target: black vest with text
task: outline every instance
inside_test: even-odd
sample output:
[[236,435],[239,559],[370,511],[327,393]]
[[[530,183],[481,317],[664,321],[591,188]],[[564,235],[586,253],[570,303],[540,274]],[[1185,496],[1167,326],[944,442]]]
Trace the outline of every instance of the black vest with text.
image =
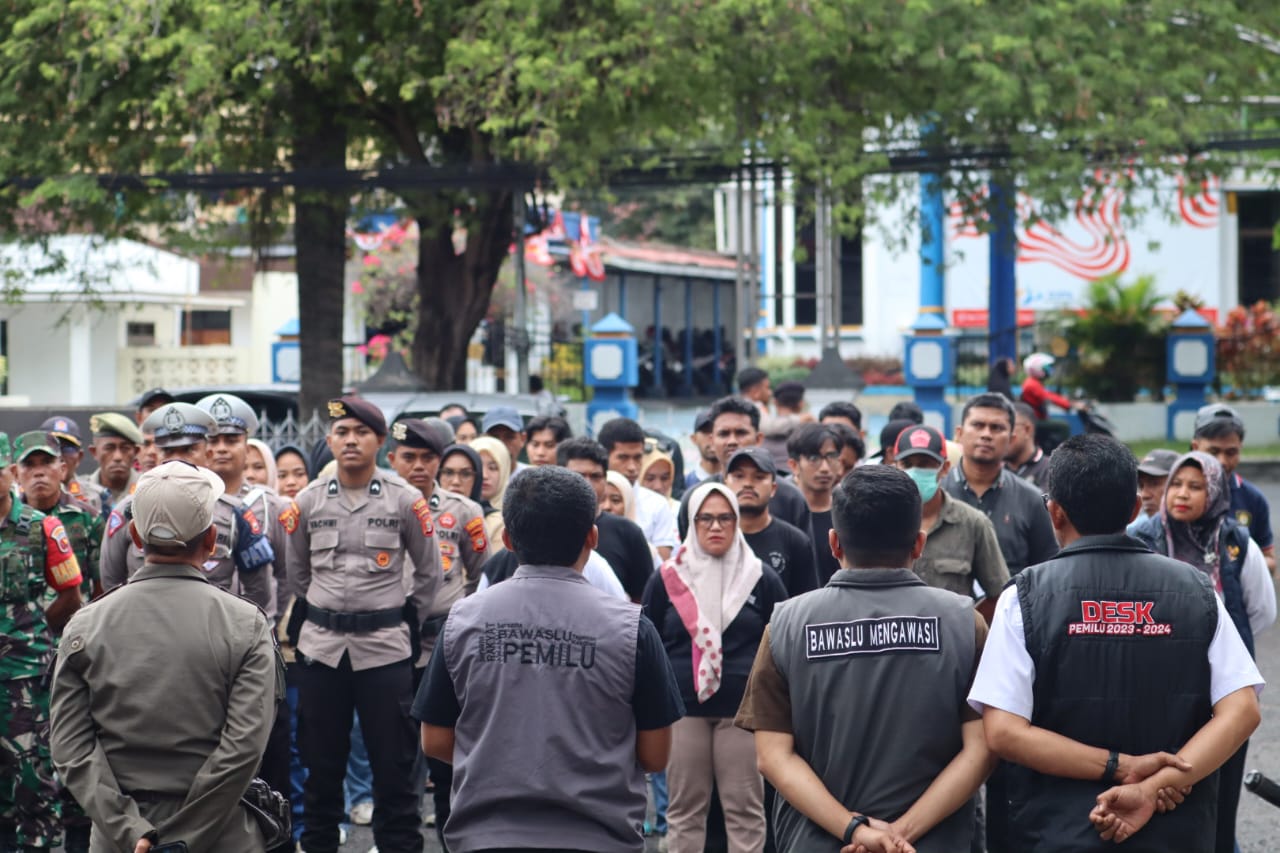
[[[1031,723],[1091,746],[1137,755],[1158,751],[1177,752],[1211,717],[1209,650],[1219,619],[1215,594],[1208,580],[1193,567],[1149,552],[1140,542],[1124,535],[1084,537],[1062,550],[1056,559],[1021,572],[1015,579],[1024,623],[1026,647],[1035,665],[1034,706]],[[1010,849],[1045,851],[1111,850],[1115,845],[1101,840],[1088,817],[1098,795],[1113,784],[1050,777],[1010,764]],[[1213,851],[1215,838],[1217,773],[1199,782],[1183,804],[1171,813],[1156,816],[1124,845],[1126,851]]]

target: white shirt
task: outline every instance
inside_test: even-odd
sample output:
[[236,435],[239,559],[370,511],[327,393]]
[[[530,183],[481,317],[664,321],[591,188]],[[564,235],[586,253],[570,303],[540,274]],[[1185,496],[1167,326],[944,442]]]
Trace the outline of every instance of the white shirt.
[[[593,550],[590,554],[582,572],[583,577],[593,586],[616,598],[629,600],[625,590],[605,559],[597,552]],[[490,586],[489,577],[483,573],[477,586],[477,592],[482,591]]]
[[[1035,666],[1026,648],[1022,614],[1016,586],[1010,586],[1001,594],[968,699],[970,705],[978,714],[990,707],[1011,713],[1028,720],[1032,719]],[[1228,694],[1251,685],[1260,694],[1265,681],[1246,649],[1219,596],[1217,628],[1208,650],[1211,702],[1215,704]]]
[[667,498],[654,491],[639,485],[633,485],[636,515],[636,522],[641,528],[647,541],[655,547],[668,547],[675,548],[679,543],[675,514]]
[[1277,611],[1275,584],[1266,565],[1262,551],[1255,541],[1250,538],[1247,552],[1241,568],[1240,577],[1244,602],[1251,630],[1255,636],[1267,629],[1276,621]]

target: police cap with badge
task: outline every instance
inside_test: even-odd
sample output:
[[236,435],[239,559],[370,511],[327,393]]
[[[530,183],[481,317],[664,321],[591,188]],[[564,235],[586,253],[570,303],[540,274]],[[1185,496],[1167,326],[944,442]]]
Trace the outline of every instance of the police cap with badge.
[[138,446],[143,445],[143,436],[141,430],[130,418],[115,412],[104,412],[93,415],[90,419],[90,429],[93,439],[115,437],[122,438]]
[[204,441],[217,432],[217,423],[209,413],[198,407],[187,403],[176,402],[163,405],[148,416],[141,426],[142,432],[154,435],[155,445],[160,448],[168,448],[188,446]]
[[80,428],[76,421],[66,416],[56,415],[45,420],[41,425],[40,429],[50,433],[57,439],[62,446],[72,446],[76,448],[82,447],[82,440]]
[[414,418],[403,418],[394,422],[391,428],[391,437],[397,446],[403,446],[408,448],[429,450],[440,456],[447,445],[440,432],[422,419]]
[[195,405],[209,414],[216,421],[218,434],[235,434],[252,435],[257,432],[259,425],[258,419],[251,406],[239,397],[231,394],[218,393],[206,396],[198,401]]
[[330,422],[335,422],[346,419],[355,419],[371,429],[381,438],[387,436],[387,427],[385,418],[381,410],[376,405],[357,397],[345,396],[329,400],[327,406],[327,411]]

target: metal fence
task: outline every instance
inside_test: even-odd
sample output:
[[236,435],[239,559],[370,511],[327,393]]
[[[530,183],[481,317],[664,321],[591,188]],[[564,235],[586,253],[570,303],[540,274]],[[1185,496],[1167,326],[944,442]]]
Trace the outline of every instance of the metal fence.
[[312,448],[325,437],[328,429],[328,421],[320,416],[320,412],[313,412],[307,419],[302,419],[291,412],[278,420],[269,419],[266,412],[262,412],[259,419],[260,423],[258,432],[255,437],[264,442],[275,452],[287,445],[299,446],[309,453]]

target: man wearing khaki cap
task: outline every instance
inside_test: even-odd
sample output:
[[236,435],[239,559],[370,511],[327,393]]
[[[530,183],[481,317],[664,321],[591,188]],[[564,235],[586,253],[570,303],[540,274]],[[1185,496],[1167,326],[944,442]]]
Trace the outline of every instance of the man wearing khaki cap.
[[93,441],[88,449],[98,463],[98,469],[87,478],[90,487],[100,491],[104,489],[109,491],[111,506],[115,506],[125,497],[130,494],[140,474],[134,469],[134,461],[143,442],[142,433],[131,419],[114,412],[104,412],[92,416],[89,423]]
[[66,627],[59,649],[52,691],[52,753],[60,777],[93,820],[92,853],[150,850],[152,846],[178,842],[207,853],[262,853],[265,840],[253,816],[240,804],[267,742],[276,702],[283,692],[283,666],[274,647],[269,620],[256,606],[211,584],[200,566],[216,547],[218,533],[212,515],[224,485],[214,473],[182,461],[168,461],[142,476],[134,492],[128,534],[145,553],[145,563],[128,585],[80,613]]

